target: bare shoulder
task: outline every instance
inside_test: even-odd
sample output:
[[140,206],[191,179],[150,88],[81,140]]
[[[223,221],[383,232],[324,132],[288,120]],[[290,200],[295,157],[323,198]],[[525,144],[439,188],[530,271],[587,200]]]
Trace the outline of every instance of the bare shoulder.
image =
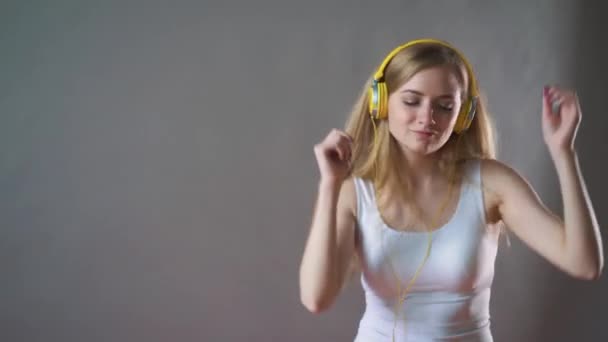
[[488,196],[488,202],[490,209],[494,208],[499,210],[503,220],[509,211],[515,211],[522,206],[536,206],[539,200],[538,196],[528,181],[514,168],[500,161],[487,159],[482,161],[481,166],[481,170],[484,187],[484,194]]
[[340,189],[340,193],[338,201],[338,206],[339,210],[346,214],[356,217],[357,213],[357,197],[354,179],[352,176],[346,179],[342,184]]
[[480,165],[481,179],[483,192],[484,202],[486,213],[489,223],[497,222],[503,219],[499,209],[504,203],[505,199],[509,198],[513,192],[519,192],[523,189],[528,188],[527,183],[515,169],[505,163],[495,159],[480,159]]
[[512,186],[521,186],[527,183],[517,170],[503,162],[493,159],[481,159],[481,173],[484,185],[497,190],[506,189]]

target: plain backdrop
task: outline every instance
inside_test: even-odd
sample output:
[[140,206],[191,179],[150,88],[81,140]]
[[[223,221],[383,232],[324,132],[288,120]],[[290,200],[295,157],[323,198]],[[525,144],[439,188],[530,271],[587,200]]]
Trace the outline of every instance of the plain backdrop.
[[[312,147],[332,128],[341,128],[366,78],[393,47],[413,38],[432,37],[449,40],[468,56],[490,105],[499,135],[499,157],[526,177],[549,207],[561,215],[561,198],[556,173],[541,136],[540,115],[542,86],[549,83],[577,88],[584,113],[576,147],[600,224],[607,225],[606,97],[607,59],[605,3],[586,1],[215,1],[2,1],[0,14],[0,340],[13,342],[60,341],[351,341],[364,308],[359,279],[352,281],[329,312],[313,316],[299,302],[298,269],[309,226],[318,178]],[[607,277],[591,283],[568,278],[512,236],[510,248],[503,240],[499,249],[491,303],[492,327],[496,341],[607,341]]]

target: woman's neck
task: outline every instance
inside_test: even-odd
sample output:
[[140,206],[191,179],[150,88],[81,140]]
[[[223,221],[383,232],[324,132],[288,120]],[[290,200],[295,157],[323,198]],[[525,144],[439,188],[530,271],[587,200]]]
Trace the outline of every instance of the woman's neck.
[[403,162],[405,167],[401,169],[407,170],[407,174],[404,175],[409,183],[413,187],[412,190],[420,190],[425,191],[426,189],[430,190],[433,184],[445,180],[445,175],[441,172],[439,156],[435,153],[428,155],[424,155],[412,153],[403,153]]

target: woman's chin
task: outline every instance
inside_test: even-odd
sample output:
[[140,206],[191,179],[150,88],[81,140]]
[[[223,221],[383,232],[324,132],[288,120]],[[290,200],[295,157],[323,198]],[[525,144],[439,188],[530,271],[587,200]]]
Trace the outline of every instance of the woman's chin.
[[418,143],[414,143],[412,144],[407,144],[405,147],[408,152],[411,153],[422,156],[426,156],[432,154],[438,149],[432,144],[424,143],[426,144]]

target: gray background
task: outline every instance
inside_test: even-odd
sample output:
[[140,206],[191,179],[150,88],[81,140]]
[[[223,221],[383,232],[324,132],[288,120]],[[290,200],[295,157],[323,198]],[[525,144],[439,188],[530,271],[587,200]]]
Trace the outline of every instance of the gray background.
[[[341,128],[363,82],[389,50],[408,39],[433,36],[451,41],[467,54],[488,97],[499,133],[499,156],[526,176],[549,206],[561,213],[558,183],[540,133],[540,96],[544,83],[557,83],[578,89],[584,115],[577,142],[580,159],[600,223],[606,223],[607,188],[605,83],[608,76],[604,16],[606,5],[589,1],[302,1],[293,2],[91,1],[2,1],[0,19],[0,341],[350,341],[364,307],[358,278],[352,282],[329,312],[316,316],[307,312],[298,300],[298,267],[307,234],[318,175],[311,147],[333,127]],[[496,341],[607,341],[607,277],[588,283],[569,279],[513,238],[511,247],[500,245],[491,306]]]

